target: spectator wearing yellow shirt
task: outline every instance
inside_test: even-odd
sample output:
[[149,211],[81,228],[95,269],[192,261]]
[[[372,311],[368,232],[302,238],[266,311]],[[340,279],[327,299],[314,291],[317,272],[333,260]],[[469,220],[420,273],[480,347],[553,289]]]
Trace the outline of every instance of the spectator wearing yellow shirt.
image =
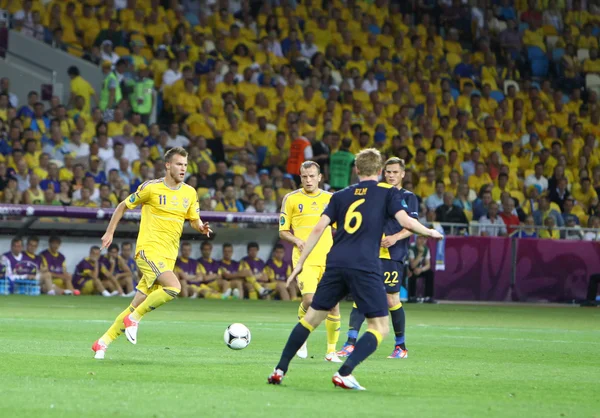
[[108,131],[107,135],[110,137],[122,136],[124,132],[125,125],[129,123],[124,117],[123,111],[117,107],[114,112],[114,120],[108,123]]
[[230,128],[223,133],[223,145],[227,158],[230,159],[238,152],[244,150],[254,153],[254,151],[247,131],[240,128],[239,118],[234,113],[228,117]]
[[584,27],[583,33],[581,33],[578,40],[577,47],[581,49],[587,49],[598,48],[598,42],[597,37],[592,34],[593,28],[593,24],[587,23]]
[[200,99],[195,92],[195,88],[194,83],[192,79],[185,79],[184,84],[184,90],[177,95],[176,100],[176,107],[178,118],[181,120],[185,120],[191,115],[196,113],[200,113],[201,107],[201,103]]
[[549,216],[544,219],[543,224],[544,222],[544,227],[539,232],[539,237],[543,239],[552,239],[556,240],[560,239],[560,233],[558,229],[555,230],[556,222],[553,216]]
[[475,173],[469,177],[468,182],[470,188],[474,190],[480,190],[483,186],[488,185],[492,185],[493,183],[491,178],[489,174],[485,170],[485,164],[481,162],[476,164]]
[[583,72],[587,74],[600,74],[600,60],[598,56],[598,48],[590,48],[590,57],[585,60],[583,64]]
[[581,179],[579,184],[575,184],[572,189],[572,196],[576,199],[577,203],[583,207],[587,211],[588,208],[592,199],[597,199],[598,197],[596,190],[591,186],[591,180],[587,177]]
[[70,95],[69,104],[73,105],[77,96],[83,97],[84,101],[84,105],[82,111],[88,115],[91,113],[91,99],[93,98],[96,105],[98,102],[98,97],[96,92],[89,82],[80,75],[80,69],[76,66],[70,66],[67,71],[67,73],[70,79]]

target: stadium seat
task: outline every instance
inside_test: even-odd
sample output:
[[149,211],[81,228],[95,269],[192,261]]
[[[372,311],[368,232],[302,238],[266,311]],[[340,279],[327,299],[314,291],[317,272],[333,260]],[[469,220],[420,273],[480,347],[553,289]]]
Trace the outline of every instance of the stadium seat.
[[595,86],[600,86],[600,76],[596,74],[587,74],[585,80],[587,89],[588,88]]
[[596,74],[587,74],[585,80],[586,89],[596,92],[598,94],[600,94],[600,76]]
[[589,49],[581,48],[577,50],[577,57],[580,62],[582,62],[586,59],[588,59],[590,55],[589,53]]
[[517,94],[520,90],[519,84],[516,81],[512,80],[505,80],[504,83],[504,94],[508,94],[508,89],[510,86],[514,86],[516,90]]
[[490,93],[490,97],[495,100],[499,103],[503,100],[504,100],[504,94],[500,91],[493,91]]

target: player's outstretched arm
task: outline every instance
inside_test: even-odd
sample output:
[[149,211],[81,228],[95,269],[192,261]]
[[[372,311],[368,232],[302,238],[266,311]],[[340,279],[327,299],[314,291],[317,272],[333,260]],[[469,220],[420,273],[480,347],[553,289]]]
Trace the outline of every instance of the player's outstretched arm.
[[402,240],[409,237],[414,234],[413,233],[413,232],[407,229],[403,229],[403,230],[395,234],[388,236],[387,236],[382,240],[381,245],[382,247],[387,248],[388,248],[392,246],[398,241]]
[[417,220],[411,217],[404,211],[398,211],[395,215],[396,220],[399,222],[402,227],[407,229],[417,234],[433,238],[439,240],[444,237],[437,231],[426,227]]
[[318,222],[312,230],[305,243],[304,249],[301,254],[301,255],[292,273],[285,283],[288,287],[296,277],[302,270],[303,264],[310,254],[318,242],[324,232],[329,225],[331,220],[328,216],[323,214]]
[[210,238],[210,234],[214,232],[212,230],[209,226],[208,221],[207,223],[203,223],[200,218],[192,221],[191,220],[190,224],[195,230],[202,234],[208,235],[206,236]]
[[102,245],[101,249],[103,250],[107,248],[111,245],[113,238],[114,233],[118,224],[122,218],[126,210],[128,209],[124,200],[117,206],[112,216],[106,231],[101,240],[102,241]]

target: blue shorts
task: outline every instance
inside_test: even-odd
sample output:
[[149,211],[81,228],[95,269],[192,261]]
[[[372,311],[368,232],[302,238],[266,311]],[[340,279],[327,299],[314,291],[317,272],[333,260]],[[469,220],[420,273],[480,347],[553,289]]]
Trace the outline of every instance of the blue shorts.
[[383,282],[387,293],[390,294],[395,293],[399,293],[404,275],[404,263],[388,259],[381,259],[383,275]]
[[326,268],[326,269],[313,297],[311,307],[316,310],[329,311],[341,300],[350,293],[352,296],[360,312],[368,318],[383,317],[388,316],[388,305],[386,291],[379,273],[367,272],[353,269],[341,268]]

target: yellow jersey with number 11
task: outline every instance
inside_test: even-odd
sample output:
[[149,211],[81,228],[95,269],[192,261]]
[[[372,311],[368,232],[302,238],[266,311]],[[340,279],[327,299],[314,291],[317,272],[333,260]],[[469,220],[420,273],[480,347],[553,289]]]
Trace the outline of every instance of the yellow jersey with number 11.
[[[318,222],[323,212],[329,203],[332,193],[318,189],[315,193],[309,194],[301,188],[286,195],[283,200],[281,210],[279,231],[292,231],[294,235],[301,240],[306,241],[310,233]],[[328,252],[333,244],[331,227],[327,227],[316,246],[305,262],[305,265],[321,266],[325,266]],[[292,261],[295,266],[300,256],[298,248],[294,245]]]
[[131,194],[126,200],[126,205],[130,210],[142,204],[141,222],[136,247],[136,253],[143,250],[148,254],[154,254],[170,260],[177,260],[181,236],[185,220],[193,221],[199,218],[199,204],[196,189],[182,182],[177,189],[172,189],[167,186],[162,179],[147,181],[139,186],[136,192]]

